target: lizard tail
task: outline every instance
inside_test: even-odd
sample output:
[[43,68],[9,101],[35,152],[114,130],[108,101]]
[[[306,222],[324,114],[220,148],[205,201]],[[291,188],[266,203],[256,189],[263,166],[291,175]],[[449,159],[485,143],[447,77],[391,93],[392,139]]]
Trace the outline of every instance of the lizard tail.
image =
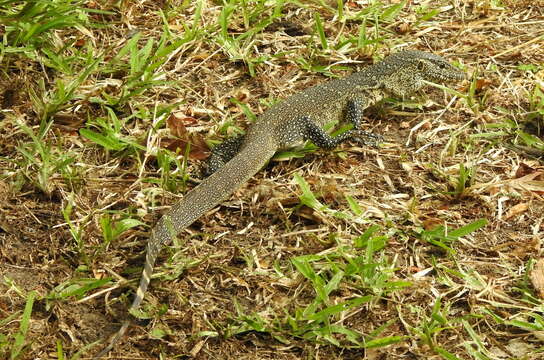
[[[148,288],[156,259],[162,247],[170,243],[173,238],[202,215],[216,206],[228,197],[238,188],[259,171],[274,154],[277,147],[270,137],[264,135],[263,141],[252,141],[244,145],[240,151],[229,161],[183,197],[180,201],[172,206],[159,220],[152,230],[147,246],[146,259],[139,286],[129,311],[134,311],[138,309]],[[126,320],[107,346],[92,359],[96,360],[108,353],[121,338],[129,327],[130,321]]]
[[97,360],[101,358],[107,354],[124,335],[130,325],[130,320],[125,320],[118,331],[112,338],[107,346],[103,348],[100,352],[93,357],[92,360]]

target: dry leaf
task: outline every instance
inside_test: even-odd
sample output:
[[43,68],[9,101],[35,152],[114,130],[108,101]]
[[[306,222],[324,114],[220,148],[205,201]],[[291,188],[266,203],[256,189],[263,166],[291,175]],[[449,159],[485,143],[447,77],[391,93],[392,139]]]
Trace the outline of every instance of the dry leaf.
[[519,191],[527,191],[534,192],[540,194],[544,194],[544,181],[538,179],[544,178],[544,171],[540,170],[531,173],[523,176],[519,178],[515,178],[504,183],[505,184]]
[[425,229],[426,230],[430,230],[434,229],[439,226],[443,225],[443,220],[442,220],[438,218],[430,217],[422,221],[422,224]]
[[503,218],[505,220],[506,220],[512,217],[520,214],[526,211],[529,207],[529,203],[520,203],[516,205],[515,205],[508,210],[508,211]]
[[544,298],[544,258],[540,258],[536,263],[533,268],[530,274],[530,278],[531,282],[537,293],[537,294],[540,298]]
[[405,121],[401,121],[399,127],[402,129],[406,129],[410,127],[410,122]]
[[524,163],[520,163],[515,173],[515,178],[520,178],[527,175],[534,173],[536,170],[536,169]]
[[206,159],[209,155],[209,149],[205,140],[199,133],[192,133],[187,130],[187,126],[194,125],[198,123],[197,119],[187,116],[180,112],[176,113],[172,113],[167,120],[167,125],[172,135],[178,138],[176,139],[170,139],[163,141],[162,147],[174,152],[178,151],[178,149],[183,153],[190,143],[189,158],[200,160]]
[[476,80],[475,89],[478,92],[484,89],[489,87],[489,85],[493,84],[493,82],[487,79],[481,78]]
[[208,158],[210,153],[209,149],[203,138],[197,134],[193,134],[185,139],[169,139],[162,141],[161,146],[173,152],[180,151],[180,153],[184,153],[186,148],[190,143],[189,158],[199,160],[203,160]]
[[191,117],[185,116],[183,113],[180,112],[176,113],[172,113],[167,120],[167,125],[172,135],[177,137],[182,138],[187,134],[186,126],[196,124],[197,120]]

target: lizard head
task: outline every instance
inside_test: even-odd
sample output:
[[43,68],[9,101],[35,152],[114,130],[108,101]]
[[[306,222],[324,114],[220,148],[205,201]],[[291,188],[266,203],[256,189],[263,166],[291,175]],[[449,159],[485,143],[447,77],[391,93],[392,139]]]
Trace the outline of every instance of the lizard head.
[[424,80],[435,82],[444,82],[464,79],[465,75],[463,72],[449,63],[443,58],[434,54],[417,51],[406,51],[409,53],[415,53],[411,56],[408,56],[414,58],[413,62],[416,70]]
[[384,60],[388,68],[394,70],[390,72],[389,78],[385,83],[385,88],[395,95],[402,97],[410,94],[424,87],[425,84],[423,80],[431,82],[447,82],[460,80],[464,79],[465,75],[461,70],[453,66],[440,56],[430,53],[413,50],[397,52]]

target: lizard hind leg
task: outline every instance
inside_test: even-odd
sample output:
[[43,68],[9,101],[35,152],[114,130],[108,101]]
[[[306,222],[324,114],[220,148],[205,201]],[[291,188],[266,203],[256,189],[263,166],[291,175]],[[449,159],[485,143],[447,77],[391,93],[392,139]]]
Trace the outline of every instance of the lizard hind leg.
[[346,108],[346,112],[345,117],[346,122],[352,123],[355,129],[359,130],[361,127],[361,120],[363,116],[363,112],[366,107],[364,100],[360,99],[356,99],[348,101]]
[[240,135],[235,137],[228,139],[213,148],[210,156],[207,161],[205,175],[208,176],[215,172],[234,157],[239,151],[244,141],[244,135]]

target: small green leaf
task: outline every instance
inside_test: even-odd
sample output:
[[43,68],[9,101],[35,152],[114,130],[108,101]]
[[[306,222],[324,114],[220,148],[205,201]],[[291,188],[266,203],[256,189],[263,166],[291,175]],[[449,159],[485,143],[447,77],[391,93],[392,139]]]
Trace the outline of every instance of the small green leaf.
[[161,339],[167,335],[169,334],[163,329],[157,328],[153,328],[150,333],[151,337],[155,339]]
[[291,259],[291,261],[302,275],[311,281],[315,280],[316,276],[317,276],[314,271],[312,267],[306,259],[301,257],[299,257]]
[[314,18],[318,35],[319,35],[321,46],[323,50],[327,50],[329,48],[324,30],[323,23],[321,19],[321,18],[317,12],[314,13]]
[[366,247],[370,238],[374,233],[380,229],[381,228],[377,225],[372,225],[361,235],[354,239],[354,244],[356,248],[362,248]]
[[452,354],[441,347],[435,346],[434,349],[437,353],[445,359],[448,360],[461,360],[461,359]]
[[114,240],[115,239],[124,232],[129,229],[137,226],[144,225],[146,224],[136,219],[126,218],[128,219],[123,219],[115,223],[112,236]]
[[355,200],[354,198],[348,195],[345,195],[347,201],[351,210],[355,215],[360,216],[363,214],[363,211],[359,205]]
[[112,136],[106,136],[88,129],[82,128],[84,129],[80,129],[80,134],[84,137],[91,141],[96,143],[96,144],[100,145],[109,150],[118,151],[123,150],[127,145],[116,138]]
[[524,71],[530,71],[535,73],[539,71],[540,67],[538,65],[534,64],[522,64],[515,67],[519,70]]
[[395,4],[384,9],[381,14],[380,18],[384,21],[390,21],[394,19],[400,12],[402,9],[406,4],[406,0],[404,0],[397,4]]
[[111,278],[98,279],[90,278],[82,278],[78,279],[72,279],[55,287],[47,297],[49,299],[64,299],[73,296],[77,298],[81,298],[86,295],[89,291],[102,286],[111,282]]
[[487,225],[489,220],[485,219],[481,219],[475,221],[460,228],[449,232],[448,235],[450,237],[457,238],[465,236]]
[[376,348],[386,346],[400,342],[408,338],[409,337],[403,336],[388,336],[390,337],[385,337],[366,341],[364,347],[367,348]]
[[27,300],[23,314],[21,319],[20,326],[18,333],[14,335],[15,340],[11,351],[11,355],[10,359],[15,360],[19,356],[24,345],[30,322],[30,318],[32,311],[33,305],[36,295],[36,291],[32,291],[27,295]]
[[309,320],[322,320],[329,316],[334,315],[347,310],[351,308],[359,306],[363,304],[372,300],[374,296],[367,295],[350,300],[333,306],[328,307],[323,310],[316,313],[308,317]]

